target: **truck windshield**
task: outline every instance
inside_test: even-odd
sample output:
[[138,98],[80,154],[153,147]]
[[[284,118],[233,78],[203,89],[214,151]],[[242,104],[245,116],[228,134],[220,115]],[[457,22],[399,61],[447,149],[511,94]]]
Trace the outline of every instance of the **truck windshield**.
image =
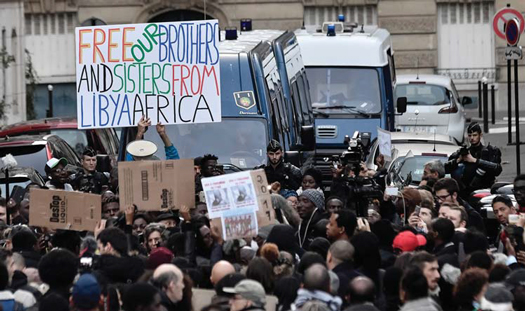
[[377,71],[372,68],[350,68],[308,67],[307,71],[313,108],[326,114],[340,113],[349,114],[368,114],[381,112],[381,93],[379,83],[379,77]]
[[[262,119],[250,118],[224,119],[219,123],[186,124],[180,125],[167,125],[166,130],[170,139],[178,151],[181,159],[193,158],[207,154],[214,154],[219,158],[218,162],[232,164],[241,168],[246,168],[250,169],[260,165],[266,160],[266,144],[267,140],[265,123]],[[145,139],[153,141],[159,148],[156,154],[160,159],[165,159],[165,155],[162,141],[156,131],[154,125],[146,132]]]

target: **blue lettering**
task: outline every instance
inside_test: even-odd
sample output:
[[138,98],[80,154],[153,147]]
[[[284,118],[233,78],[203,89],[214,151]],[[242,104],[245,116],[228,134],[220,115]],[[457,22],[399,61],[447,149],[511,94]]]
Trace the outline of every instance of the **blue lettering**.
[[159,32],[158,36],[159,40],[159,62],[164,62],[169,55],[168,52],[168,48],[166,45],[169,39],[169,35],[168,28],[164,25],[160,24],[159,27]]
[[[128,97],[126,93],[124,96],[122,108],[121,110],[117,124],[120,125],[121,119],[124,112],[127,114],[128,118],[128,124],[131,125],[132,125],[130,113]],[[123,109],[126,108],[128,109]]]
[[84,103],[83,99],[84,99],[83,95],[81,95],[81,127],[83,128],[93,126],[90,124],[86,124],[82,121],[84,121],[84,108],[83,103]]
[[[105,95],[101,94],[99,94],[99,120],[100,126],[106,126],[109,122],[109,116],[107,110],[108,106],[109,108],[109,103],[108,99]],[[104,124],[102,121],[102,111],[104,111],[104,113],[106,116],[106,121]],[[102,99],[106,100],[105,101],[105,105],[103,108],[102,103]]]
[[174,46],[175,44],[178,40],[178,34],[177,29],[175,25],[170,24],[169,27],[169,52],[168,61],[170,62],[174,61],[175,63],[176,59],[174,52]]
[[118,108],[118,103],[120,98],[120,94],[118,94],[118,96],[115,102],[114,97],[110,95],[111,100],[114,105],[115,105],[112,121],[111,125],[114,126],[114,123]]

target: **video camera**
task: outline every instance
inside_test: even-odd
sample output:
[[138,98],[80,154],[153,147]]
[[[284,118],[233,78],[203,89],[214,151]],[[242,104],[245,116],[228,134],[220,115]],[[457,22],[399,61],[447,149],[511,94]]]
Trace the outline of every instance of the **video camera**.
[[349,147],[339,156],[333,156],[337,161],[334,166],[341,164],[344,168],[342,179],[348,192],[347,205],[355,210],[358,217],[368,217],[368,208],[374,199],[382,199],[383,195],[382,189],[374,179],[366,176],[360,176],[361,164],[366,158],[369,152],[371,134],[368,132],[361,133],[357,130],[351,138],[346,135],[343,143]]
[[352,137],[345,135],[344,141],[344,145],[349,147],[339,156],[333,156],[334,165],[340,164],[345,167],[345,176],[348,176],[349,171],[353,171],[355,176],[358,176],[360,171],[361,162],[363,162],[368,154],[368,150],[370,146],[370,138],[371,136],[369,132],[360,133],[359,131],[355,131]]

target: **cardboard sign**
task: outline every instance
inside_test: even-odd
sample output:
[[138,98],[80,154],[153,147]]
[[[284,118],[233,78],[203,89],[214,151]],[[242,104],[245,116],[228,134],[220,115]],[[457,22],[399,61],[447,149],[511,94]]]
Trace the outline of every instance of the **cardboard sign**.
[[84,230],[93,231],[97,222],[101,220],[101,196],[99,195],[70,191],[37,189],[31,188],[30,194],[29,222],[31,226],[45,227],[51,229],[65,229],[81,231]]
[[143,115],[150,118],[152,123],[175,124],[217,122],[221,121],[220,73],[218,44],[219,40],[218,20],[176,22],[79,27],[75,30],[77,106],[78,129],[135,126]]
[[149,161],[141,161],[119,162],[118,169],[119,183],[120,203],[121,209],[132,204],[136,204],[140,210],[152,211],[156,211],[172,209],[178,209],[183,205],[193,208],[195,204],[195,186],[193,160],[189,159],[181,160]]
[[271,198],[266,177],[264,170],[255,170],[201,179],[204,190],[209,214],[213,224],[221,229],[222,235],[225,240],[247,237],[252,237],[256,236],[260,227],[273,223],[275,220],[275,215],[271,201]]

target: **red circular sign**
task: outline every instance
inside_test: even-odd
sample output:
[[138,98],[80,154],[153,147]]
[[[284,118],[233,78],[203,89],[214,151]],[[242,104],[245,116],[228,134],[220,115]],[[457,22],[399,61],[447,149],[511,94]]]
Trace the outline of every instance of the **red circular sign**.
[[[520,22],[520,33],[523,33],[525,25],[525,20],[520,12],[514,9],[510,8],[504,8],[497,12],[494,17],[493,22],[493,28],[495,32],[496,35],[502,39],[506,40],[506,37],[504,31],[503,33],[503,28],[498,27],[498,23],[501,22],[504,24],[514,17],[518,18]],[[508,16],[508,15],[512,15],[512,17]],[[507,15],[507,17],[503,16]]]

